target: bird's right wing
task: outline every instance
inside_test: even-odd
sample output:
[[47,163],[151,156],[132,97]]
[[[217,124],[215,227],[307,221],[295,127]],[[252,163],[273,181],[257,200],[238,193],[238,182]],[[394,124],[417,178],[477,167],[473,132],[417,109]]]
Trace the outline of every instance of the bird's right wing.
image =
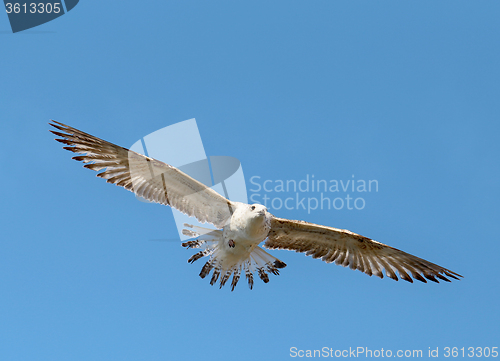
[[352,269],[357,269],[369,275],[375,275],[383,279],[382,269],[387,276],[397,281],[397,271],[401,278],[412,283],[412,277],[422,282],[426,282],[425,278],[438,283],[437,278],[450,282],[445,276],[456,279],[463,276],[423,259],[349,231],[310,223],[273,217],[271,221],[271,230],[264,245],[267,249],[281,249],[294,250],[298,252],[304,252],[314,258],[320,258],[327,263],[334,262],[338,265],[348,266]]
[[106,179],[108,183],[112,183],[125,188],[150,201],[170,206],[189,216],[194,216],[201,222],[207,222],[221,228],[226,224],[232,214],[235,204],[200,182],[172,166],[152,158],[140,154],[101,139],[61,123],[55,121],[49,124],[59,131],[50,131],[60,137],[56,140],[67,145],[64,149],[81,154],[72,158],[85,163],[84,167],[97,171],[101,171],[97,176]]

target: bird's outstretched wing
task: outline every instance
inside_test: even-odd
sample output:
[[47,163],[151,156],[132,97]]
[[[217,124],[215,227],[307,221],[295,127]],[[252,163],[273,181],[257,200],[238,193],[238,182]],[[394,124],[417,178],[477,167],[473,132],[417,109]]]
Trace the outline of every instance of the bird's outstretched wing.
[[315,258],[319,258],[329,263],[335,261],[336,265],[348,266],[352,269],[357,269],[369,275],[375,275],[383,279],[383,268],[387,276],[397,281],[396,270],[401,278],[409,282],[413,282],[412,277],[425,283],[427,279],[438,283],[437,278],[450,282],[445,276],[456,279],[462,276],[447,269],[397,249],[346,230],[339,229],[298,221],[277,218],[273,217],[271,224],[271,230],[263,247],[271,249],[281,249],[294,250],[298,252],[305,252]]
[[152,158],[140,154],[101,139],[56,121],[52,121],[50,125],[57,129],[50,131],[60,137],[56,140],[67,145],[64,149],[81,154],[72,158],[83,162],[85,167],[97,171],[102,171],[97,176],[106,179],[108,183],[112,183],[125,188],[150,201],[170,206],[190,216],[194,216],[201,222],[209,222],[219,228],[223,227],[231,216],[234,204],[213,190],[174,167]]

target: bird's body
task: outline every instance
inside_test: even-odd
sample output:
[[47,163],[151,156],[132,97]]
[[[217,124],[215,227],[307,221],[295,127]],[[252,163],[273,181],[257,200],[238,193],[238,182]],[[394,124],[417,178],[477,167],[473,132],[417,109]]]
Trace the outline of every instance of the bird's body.
[[[208,270],[215,268],[211,281],[213,285],[221,274],[221,288],[232,273],[237,278],[244,270],[251,287],[254,279],[250,276],[255,270],[264,281],[268,283],[267,271],[279,275],[278,269],[287,265],[263,250],[259,244],[266,239],[271,229],[271,222],[272,216],[264,206],[257,204],[251,205],[238,202],[234,202],[233,213],[222,231],[207,229],[186,224],[185,227],[198,229],[198,233],[189,230],[185,230],[186,235],[197,237],[197,241],[186,242],[182,245],[189,248],[204,248],[188,260],[192,262],[207,255],[211,256],[200,273],[202,277],[206,276]],[[237,280],[232,287],[236,285]]]
[[86,168],[99,171],[98,176],[134,192],[147,200],[171,206],[188,215],[195,217],[201,222],[215,224],[216,230],[186,224],[184,234],[196,239],[182,243],[186,248],[201,248],[187,262],[193,262],[203,257],[210,257],[199,274],[203,278],[212,272],[210,283],[214,284],[220,278],[221,288],[233,274],[231,284],[233,290],[243,273],[252,289],[254,271],[265,282],[269,282],[268,273],[279,274],[279,270],[287,265],[258,246],[264,241],[264,247],[270,249],[284,249],[302,252],[329,263],[331,262],[383,278],[384,274],[397,281],[396,271],[403,280],[413,282],[412,277],[425,283],[427,279],[438,283],[437,278],[450,282],[447,277],[459,279],[460,275],[435,264],[349,231],[305,222],[276,218],[263,205],[232,202],[176,168],[154,159],[134,152],[55,121],[51,125],[59,131],[51,131],[61,138],[55,139],[67,145],[66,150],[82,154],[72,158],[84,162]]

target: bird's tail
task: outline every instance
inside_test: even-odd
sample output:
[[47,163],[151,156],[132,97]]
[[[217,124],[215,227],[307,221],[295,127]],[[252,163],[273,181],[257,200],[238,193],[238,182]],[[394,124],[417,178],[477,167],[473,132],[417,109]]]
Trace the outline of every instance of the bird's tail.
[[209,260],[205,263],[199,275],[203,279],[213,271],[210,284],[214,285],[220,277],[220,288],[225,285],[232,274],[231,291],[233,291],[241,276],[244,272],[250,289],[253,289],[253,273],[256,272],[265,283],[269,282],[268,272],[279,276],[279,269],[286,267],[285,263],[271,255],[261,248],[257,246],[252,250],[248,257],[231,262],[223,257],[219,244],[222,240],[223,234],[221,230],[216,230],[184,224],[193,230],[184,229],[183,234],[196,239],[182,243],[182,246],[188,248],[200,248],[201,250],[189,258],[187,262],[192,263],[197,260],[204,257],[210,256]]

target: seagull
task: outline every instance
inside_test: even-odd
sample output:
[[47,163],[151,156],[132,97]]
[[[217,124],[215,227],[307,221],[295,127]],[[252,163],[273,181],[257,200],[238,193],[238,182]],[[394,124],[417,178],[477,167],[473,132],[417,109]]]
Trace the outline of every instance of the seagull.
[[66,144],[63,148],[77,154],[73,159],[84,163],[84,167],[99,172],[97,176],[111,183],[124,188],[147,200],[172,207],[202,223],[210,223],[218,229],[213,229],[186,224],[183,234],[191,238],[181,246],[200,250],[188,259],[189,264],[203,257],[209,257],[199,275],[204,278],[212,273],[209,284],[214,285],[218,280],[221,289],[232,275],[231,286],[233,291],[243,272],[251,290],[253,286],[255,272],[265,283],[269,282],[268,272],[277,275],[286,264],[264,250],[260,245],[267,249],[282,249],[303,252],[308,256],[363,272],[383,279],[384,275],[398,282],[398,277],[413,284],[413,279],[426,283],[428,279],[439,284],[439,280],[451,282],[449,278],[460,280],[461,275],[423,259],[347,230],[324,226],[297,220],[291,220],[275,217],[262,205],[230,201],[202,183],[170,165],[106,141],[59,122],[53,120],[49,124],[57,130],[49,130],[57,136],[56,141]]

